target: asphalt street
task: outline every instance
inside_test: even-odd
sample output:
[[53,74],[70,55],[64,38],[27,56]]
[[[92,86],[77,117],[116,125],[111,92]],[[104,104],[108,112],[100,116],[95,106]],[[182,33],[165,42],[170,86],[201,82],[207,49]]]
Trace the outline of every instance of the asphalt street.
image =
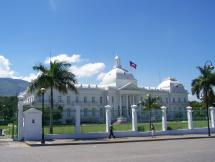
[[157,161],[166,162],[215,162],[215,139],[213,138],[211,139],[204,139],[182,140],[167,141],[145,142],[124,143],[118,144],[108,144],[86,145],[59,146],[29,147],[23,144],[0,144],[0,162],[159,162]]

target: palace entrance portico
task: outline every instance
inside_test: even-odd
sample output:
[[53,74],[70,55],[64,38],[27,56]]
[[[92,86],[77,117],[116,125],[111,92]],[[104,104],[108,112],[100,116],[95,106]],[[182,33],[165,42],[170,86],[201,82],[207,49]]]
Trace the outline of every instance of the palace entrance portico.
[[136,90],[120,89],[122,90],[118,90],[119,94],[119,105],[120,113],[120,117],[124,117],[128,119],[132,118],[131,117],[131,105],[137,105],[139,101],[139,99],[140,93],[138,89]]

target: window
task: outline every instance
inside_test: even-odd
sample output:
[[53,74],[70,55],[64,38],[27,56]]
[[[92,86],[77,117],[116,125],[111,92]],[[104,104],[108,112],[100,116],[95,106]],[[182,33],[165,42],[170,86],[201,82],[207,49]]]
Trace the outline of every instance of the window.
[[72,97],[68,96],[67,97],[67,104],[70,104],[71,103],[71,99],[70,98]]
[[172,102],[175,103],[175,98],[173,98]]
[[76,103],[80,102],[79,101],[79,96],[76,96]]
[[95,116],[96,114],[95,108],[92,108],[92,116]]
[[181,98],[178,98],[178,102],[181,103]]
[[161,96],[159,99],[161,103],[163,102]]
[[92,103],[95,103],[95,97],[93,95],[92,99]]
[[114,97],[112,95],[112,104],[114,104]]
[[101,96],[100,98],[100,104],[104,103],[103,102],[103,98]]
[[184,101],[186,104],[187,101],[185,97],[184,96]]
[[68,108],[67,113],[67,117],[70,117],[71,116],[71,112]]
[[100,108],[100,117],[103,117],[104,115],[104,108]]
[[58,96],[58,102],[61,103],[62,101],[62,97],[60,96]]
[[168,98],[166,98],[166,103],[168,103]]
[[87,101],[87,97],[85,95],[84,97],[84,103],[88,102]]
[[84,116],[87,116],[88,114],[88,109],[86,108],[84,108]]

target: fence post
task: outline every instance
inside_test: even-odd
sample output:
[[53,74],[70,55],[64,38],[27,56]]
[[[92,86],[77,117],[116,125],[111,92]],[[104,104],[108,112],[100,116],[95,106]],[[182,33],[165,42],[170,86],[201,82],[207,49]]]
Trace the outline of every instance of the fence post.
[[188,129],[193,129],[192,115],[192,107],[191,106],[187,106],[186,109],[187,109],[187,113],[188,125]]
[[212,107],[208,108],[210,109],[211,123],[211,127],[214,128],[215,128],[215,107],[210,106]]
[[80,132],[80,106],[75,106],[76,113],[74,114],[76,114],[75,119],[75,128],[76,134],[79,134]]
[[137,105],[133,105],[131,106],[132,110],[132,131],[137,131],[138,130],[137,123]]
[[162,115],[162,131],[166,131],[167,129],[167,116],[166,111],[167,107],[163,106],[161,107]]
[[109,133],[109,128],[111,124],[111,106],[110,105],[106,105],[105,107],[106,113],[106,132]]
[[24,100],[24,96],[20,95],[18,97],[18,126],[17,124],[18,129],[18,133],[17,136],[18,134],[18,138],[19,142],[21,140],[23,140],[23,116],[24,118],[23,114],[23,110]]

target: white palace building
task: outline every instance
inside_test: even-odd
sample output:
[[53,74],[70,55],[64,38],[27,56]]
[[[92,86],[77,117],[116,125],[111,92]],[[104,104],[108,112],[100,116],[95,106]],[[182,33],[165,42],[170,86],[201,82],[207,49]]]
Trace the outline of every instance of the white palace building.
[[[131,105],[135,104],[138,105],[139,101],[144,100],[147,94],[151,94],[152,96],[160,98],[160,105],[168,107],[167,111],[168,119],[174,118],[174,113],[170,113],[177,111],[185,110],[185,108],[188,104],[188,92],[180,82],[175,79],[170,77],[166,79],[157,86],[157,88],[150,88],[142,87],[138,86],[137,81],[134,76],[122,67],[120,59],[117,55],[114,60],[114,64],[112,69],[105,75],[103,79],[99,85],[92,85],[90,84],[86,85],[80,84],[76,85],[78,92],[78,94],[70,90],[67,94],[62,94],[54,90],[54,105],[63,107],[63,117],[61,120],[62,122],[75,121],[75,107],[79,106],[81,110],[81,122],[105,122],[105,105],[110,105],[112,108],[112,119],[114,122],[117,118],[122,117],[129,121],[131,118]],[[23,91],[22,96],[24,96],[24,104],[32,106],[41,105],[41,97],[39,97],[35,94],[31,94]],[[46,91],[45,96],[45,105],[50,105],[50,100],[49,91]],[[142,118],[142,109],[138,107],[138,119]]]

